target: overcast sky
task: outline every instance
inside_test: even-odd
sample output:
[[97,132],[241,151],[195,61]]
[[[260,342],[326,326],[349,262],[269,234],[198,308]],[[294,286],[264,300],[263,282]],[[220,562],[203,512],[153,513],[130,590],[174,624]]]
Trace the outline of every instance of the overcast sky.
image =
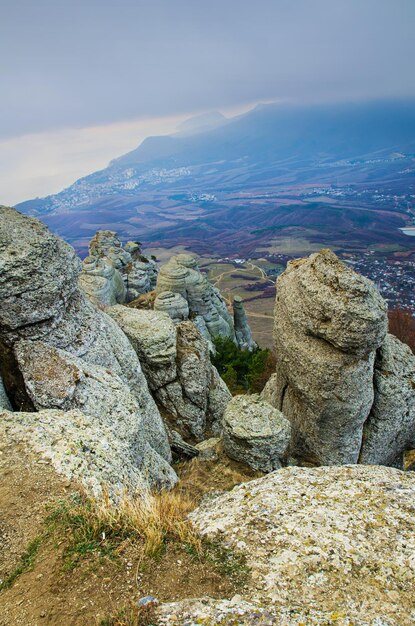
[[415,0],[0,0],[0,198],[0,202],[15,202],[32,196],[55,192],[79,176],[104,166],[108,160],[136,146],[147,134],[171,132],[179,119],[202,111],[219,110],[229,114],[255,102],[285,99],[322,101],[387,97],[415,96]]

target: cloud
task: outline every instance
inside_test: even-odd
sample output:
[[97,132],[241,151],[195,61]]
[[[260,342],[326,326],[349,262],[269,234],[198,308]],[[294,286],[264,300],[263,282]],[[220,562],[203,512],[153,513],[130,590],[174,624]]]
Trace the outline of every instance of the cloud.
[[122,0],[115,3],[110,0],[3,0],[0,30],[0,60],[1,94],[0,103],[1,135],[8,136],[78,126],[82,127],[138,118],[177,115],[189,110],[198,111],[235,106],[243,102],[281,97],[324,100],[415,95],[413,64],[415,41],[413,34],[415,4],[413,0],[228,0]]

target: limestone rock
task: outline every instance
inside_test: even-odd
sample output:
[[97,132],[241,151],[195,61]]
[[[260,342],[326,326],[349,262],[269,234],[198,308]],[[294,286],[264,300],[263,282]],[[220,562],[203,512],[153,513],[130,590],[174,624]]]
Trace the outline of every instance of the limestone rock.
[[225,411],[223,421],[223,444],[225,453],[235,460],[245,463],[254,469],[269,472],[281,467],[280,459],[284,457],[290,440],[291,430],[290,423],[285,418],[281,412],[259,398],[257,394],[247,396],[242,395],[234,397],[228,404]]
[[242,349],[254,350],[257,346],[252,337],[252,333],[248,323],[241,296],[235,296],[233,301],[234,323],[235,333],[238,346]]
[[147,447],[144,451],[144,462],[141,470],[137,467],[136,459],[126,442],[114,434],[114,430],[98,416],[87,415],[78,410],[63,411],[59,410],[43,410],[38,412],[0,412],[0,436],[26,445],[49,461],[58,473],[70,479],[76,479],[90,492],[97,496],[101,495],[103,486],[109,489],[110,495],[115,498],[126,490],[132,492],[148,488],[148,484],[153,488],[170,487],[178,480],[167,462],[158,457],[155,465],[151,467]]
[[[383,466],[354,466],[311,468],[284,468],[266,476],[235,487],[232,491],[204,501],[189,517],[200,533],[246,556],[251,573],[247,586],[233,602],[236,623],[254,624],[254,620],[238,621],[238,607],[250,602],[275,616],[274,623],[295,626],[301,623],[321,626],[333,622],[343,625],[373,626],[382,624],[390,626],[411,626],[415,619],[415,606],[413,601],[415,562],[415,519],[414,514],[415,482],[412,474]],[[197,621],[196,601],[191,601],[196,612],[192,614],[190,606],[186,619]],[[206,620],[212,615],[210,607],[216,606],[213,601],[205,604]]]
[[133,309],[115,305],[108,310],[112,318],[118,323],[129,339],[140,360],[154,397],[164,413],[169,415],[175,427],[185,437],[203,438],[207,430],[218,430],[227,403],[231,396],[226,386],[211,363],[207,344],[193,324],[188,321],[175,325],[168,315],[164,312]]
[[[2,208],[0,214],[0,340],[1,347],[0,366],[4,382],[12,404],[20,409],[34,410],[33,400],[25,383],[14,349],[15,344],[22,339],[32,342],[41,341],[51,348],[57,348],[82,361],[87,365],[97,365],[125,383],[138,404],[142,426],[141,432],[142,444],[149,443],[165,460],[170,461],[171,455],[165,428],[158,410],[150,393],[137,356],[127,338],[115,322],[89,302],[78,286],[80,263],[71,247],[48,231],[39,221],[22,215],[13,209]],[[59,385],[59,375],[54,371],[55,380]]]
[[[189,316],[193,319],[204,337],[211,341],[216,337],[229,337],[242,348],[252,349],[254,345],[241,301],[236,303],[235,318],[238,324],[238,334],[235,335],[234,322],[220,293],[199,270],[195,258],[187,254],[180,254],[171,258],[168,263],[161,267],[157,282],[156,291],[158,295],[155,304],[155,308],[167,311],[171,317],[175,320]],[[171,294],[175,294],[176,298],[174,301]]]
[[122,277],[119,271],[103,259],[92,256],[88,256],[83,260],[82,272],[79,279],[79,283],[81,287],[85,292],[90,300],[96,305],[110,306],[119,303],[125,302],[127,291]]
[[205,440],[195,445],[199,453],[199,458],[203,460],[210,461],[214,461],[218,460],[219,456],[219,450],[221,442],[221,438],[216,437]]
[[369,416],[364,426],[363,442],[358,463],[390,465],[403,468],[403,452],[415,447],[415,357],[409,347],[402,343],[395,337],[388,334],[377,354],[375,362],[374,379],[374,402]]
[[154,310],[167,313],[174,322],[178,322],[187,320],[189,316],[189,309],[187,301],[178,293],[174,293],[170,291],[166,291],[159,293],[154,302]]
[[123,300],[116,298],[116,302],[122,303],[132,301],[141,294],[148,292],[155,288],[158,273],[157,266],[155,262],[141,254],[141,248],[139,242],[127,242],[124,248],[115,231],[103,230],[96,232],[95,236],[91,239],[89,247],[90,257],[94,257],[115,269],[122,278],[125,285],[125,295]]
[[91,426],[95,423],[98,432],[103,423],[113,434],[113,438],[119,440],[149,484],[166,486],[168,477],[172,475],[165,460],[154,450],[149,445],[143,436],[144,424],[139,404],[124,382],[110,371],[96,365],[88,365],[84,361],[41,342],[22,341],[16,344],[15,351],[19,368],[23,376],[26,388],[35,408],[39,411],[45,409],[61,409],[67,411],[78,409],[90,417]]
[[14,335],[16,330],[33,324],[50,326],[52,320],[61,319],[72,296],[77,289],[77,279],[80,269],[80,261],[72,247],[53,235],[36,219],[24,216],[11,208],[0,206],[0,330]]
[[139,358],[151,390],[155,390],[175,380],[177,376],[176,363],[176,329],[168,314],[155,311],[140,310],[128,308],[121,305],[109,308],[108,313],[117,323],[127,336]]
[[369,414],[373,401],[373,366],[376,349],[383,343],[387,328],[386,304],[370,281],[349,269],[328,249],[288,264],[288,269],[278,278],[274,330],[275,351],[277,360],[273,403],[291,421],[292,433],[290,455],[304,462],[326,465],[356,463],[361,449],[363,425]]

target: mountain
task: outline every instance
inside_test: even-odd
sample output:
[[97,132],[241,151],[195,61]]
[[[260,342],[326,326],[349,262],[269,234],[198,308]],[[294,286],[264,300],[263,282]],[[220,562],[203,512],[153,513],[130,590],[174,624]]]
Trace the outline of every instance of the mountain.
[[183,125],[175,135],[148,138],[136,149],[112,161],[107,168],[79,180],[58,194],[21,203],[18,210],[40,216],[53,230],[66,238],[82,253],[88,240],[97,228],[110,228],[118,231],[123,239],[138,238],[145,243],[167,247],[180,244],[201,252],[254,254],[266,249],[284,252],[287,240],[304,241],[304,252],[327,244],[336,249],[362,250],[372,245],[379,249],[412,250],[412,239],[398,229],[412,223],[415,163],[415,107],[413,101],[359,103],[322,105],[260,105],[246,114],[227,120],[214,113],[194,119]]

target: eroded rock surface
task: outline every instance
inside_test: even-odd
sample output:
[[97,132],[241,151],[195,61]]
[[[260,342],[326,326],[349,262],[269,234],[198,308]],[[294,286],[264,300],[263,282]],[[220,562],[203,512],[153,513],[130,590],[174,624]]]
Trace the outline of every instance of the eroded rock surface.
[[236,396],[228,404],[225,411],[223,421],[223,444],[225,453],[232,458],[248,465],[254,469],[269,472],[281,467],[281,459],[285,457],[291,434],[291,427],[290,423],[279,410],[259,398],[258,394]]
[[252,337],[252,333],[248,323],[241,296],[235,296],[233,300],[234,324],[235,333],[238,344],[241,349],[254,350],[257,346]]
[[[0,335],[1,351],[0,364],[6,389],[12,404],[20,409],[34,410],[36,402],[25,380],[24,364],[15,348],[19,341],[41,342],[51,349],[56,348],[66,352],[68,363],[71,358],[83,360],[83,367],[94,366],[108,370],[109,375],[119,378],[137,403],[141,425],[140,435],[143,447],[147,442],[165,461],[170,461],[171,455],[165,428],[158,410],[150,393],[137,356],[126,336],[112,319],[94,307],[78,287],[78,277],[80,270],[80,262],[71,246],[50,233],[39,221],[22,215],[13,209],[2,207],[0,213]],[[54,378],[58,387],[60,381],[58,371],[50,371],[52,385]],[[25,344],[28,355],[31,347]]]
[[37,412],[16,412],[0,411],[0,436],[13,440],[17,443],[23,443],[49,461],[58,473],[70,479],[76,479],[89,491],[97,496],[101,495],[103,487],[109,490],[111,496],[117,497],[127,490],[133,492],[138,489],[171,487],[177,480],[175,473],[167,462],[160,464],[158,459],[158,470],[156,474],[147,470],[149,464],[154,465],[152,448],[146,443],[143,452],[144,456],[142,467],[138,468],[136,458],[127,442],[118,436],[105,420],[101,420],[99,416],[92,416],[78,410],[63,411],[50,409]]
[[186,321],[175,325],[166,313],[158,311],[146,311],[116,306],[109,309],[109,313],[126,334],[139,357],[154,397],[159,405],[182,435],[201,440],[207,431],[218,432],[226,405],[231,396],[226,386],[211,363],[208,345],[192,322]]
[[[94,303],[98,302],[103,305],[129,302],[135,299],[141,294],[151,291],[156,285],[158,271],[156,263],[142,254],[139,242],[130,241],[123,246],[115,231],[99,230],[90,241],[89,250],[89,255],[83,263],[83,272],[81,278],[81,284]],[[120,277],[124,284],[123,289],[120,283]]]
[[354,463],[358,461],[362,440],[363,426],[370,412],[374,400],[373,373],[375,353],[384,340],[387,330],[387,307],[374,285],[367,279],[357,274],[340,262],[330,250],[324,250],[317,254],[289,263],[287,270],[278,278],[275,311],[274,339],[277,362],[273,393],[268,387],[265,397],[273,397],[273,403],[290,420],[292,427],[291,455],[302,461],[325,465]]
[[171,258],[168,263],[161,267],[157,282],[156,291],[158,295],[155,304],[155,308],[166,311],[174,320],[185,319],[190,315],[195,322],[203,336],[210,341],[217,337],[228,337],[237,343],[241,349],[253,349],[256,345],[253,341],[241,299],[236,299],[235,320],[238,328],[234,328],[234,322],[227,308],[226,303],[218,290],[207,280],[206,276],[199,271],[196,259],[189,254],[179,254]]
[[403,451],[415,448],[415,357],[409,347],[404,344],[389,333],[376,355],[374,374],[374,402],[369,416],[364,426],[363,443],[358,463],[392,465],[403,469]]
[[[236,621],[242,624],[254,624],[255,609],[267,609],[277,620],[273,623],[296,626],[300,623],[322,625],[334,622],[343,625],[375,626],[379,624],[391,626],[412,626],[415,619],[414,587],[415,573],[415,482],[412,474],[388,467],[358,466],[310,468],[285,468],[261,478],[236,487],[230,492],[206,501],[189,516],[200,532],[244,554],[251,569],[251,575],[247,590],[233,600],[233,612],[229,601],[221,606],[237,618],[239,605],[248,621]],[[177,613],[197,616],[202,607],[196,600],[181,606],[177,606]],[[205,604],[206,617],[212,617],[220,610],[219,601],[211,600]],[[164,608],[174,614],[174,606],[170,605]]]

